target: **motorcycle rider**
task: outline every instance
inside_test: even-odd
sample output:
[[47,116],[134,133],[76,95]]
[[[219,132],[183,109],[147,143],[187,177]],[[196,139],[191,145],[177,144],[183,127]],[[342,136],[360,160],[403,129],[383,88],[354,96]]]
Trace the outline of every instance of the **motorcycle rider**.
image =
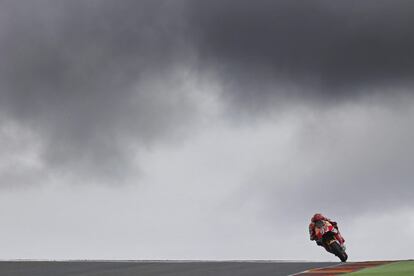
[[[318,246],[324,246],[322,240],[318,240],[316,236],[315,230],[315,226],[316,222],[321,221],[326,221],[332,224],[333,227],[338,231],[335,235],[336,239],[341,242],[342,245],[345,241],[343,237],[342,237],[339,231],[337,224],[337,222],[331,220],[320,213],[317,213],[313,215],[311,219],[311,223],[309,224],[309,228],[310,240],[315,240]],[[329,252],[328,248],[324,247],[328,252]]]

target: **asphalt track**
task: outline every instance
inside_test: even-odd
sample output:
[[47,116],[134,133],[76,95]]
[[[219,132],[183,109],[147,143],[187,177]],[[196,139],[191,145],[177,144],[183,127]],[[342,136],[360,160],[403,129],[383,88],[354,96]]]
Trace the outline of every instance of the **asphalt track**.
[[259,276],[284,276],[294,274],[309,269],[334,265],[336,263],[288,262],[266,261],[251,261],[202,262],[196,261],[184,262],[136,261],[73,261],[63,262],[41,261],[0,261],[0,276],[99,276],[154,276],[156,275],[175,276],[248,276],[252,275]]

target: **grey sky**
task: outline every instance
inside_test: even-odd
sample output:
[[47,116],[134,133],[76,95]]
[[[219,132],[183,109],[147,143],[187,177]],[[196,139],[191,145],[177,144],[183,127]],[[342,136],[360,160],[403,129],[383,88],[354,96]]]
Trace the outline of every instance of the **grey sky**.
[[[357,231],[359,227],[381,227],[395,218],[407,220],[407,229],[414,229],[411,199],[414,195],[412,166],[414,153],[412,149],[414,105],[412,76],[414,72],[413,4],[408,1],[347,1],[333,3],[325,1],[121,1],[39,1],[1,1],[0,7],[0,144],[3,148],[0,163],[1,216],[5,223],[1,237],[22,238],[18,247],[8,242],[0,258],[241,258],[318,259],[329,258],[307,241],[307,225],[310,214],[319,210],[340,220],[354,258],[408,258],[414,240],[404,229],[398,230],[409,246],[400,250],[381,253],[373,246],[362,247],[360,242],[367,238]],[[281,223],[291,225],[291,234],[282,229]],[[100,243],[103,239],[112,253],[106,252]],[[373,240],[380,240],[382,230],[374,234]],[[31,227],[36,229],[32,232],[15,232]],[[85,232],[75,226],[84,225]]]

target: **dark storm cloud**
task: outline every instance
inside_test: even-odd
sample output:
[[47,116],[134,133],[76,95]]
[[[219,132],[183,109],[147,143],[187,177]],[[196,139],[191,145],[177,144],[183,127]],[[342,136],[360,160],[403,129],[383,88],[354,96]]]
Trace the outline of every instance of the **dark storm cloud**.
[[185,50],[178,36],[179,25],[177,5],[171,5],[165,1],[123,1],[121,5],[112,1],[1,1],[0,50],[0,77],[1,81],[0,106],[2,115],[24,128],[28,128],[39,134],[43,144],[43,159],[49,166],[84,175],[110,177],[114,176],[118,179],[127,172],[131,163],[131,153],[135,144],[151,144],[180,129],[189,122],[188,116],[193,110],[189,97],[182,90],[181,79],[170,72],[177,59],[181,59]]
[[229,95],[244,104],[254,101],[267,101],[272,95],[296,96],[310,100],[315,100],[352,97],[362,93],[360,88],[376,89],[386,87],[412,85],[411,78],[414,72],[414,3],[410,1],[275,1],[268,0],[255,1],[243,0],[239,1],[189,1],[188,12],[195,42],[205,64],[212,67],[230,91]]
[[326,1],[122,1],[38,1],[2,1],[0,5],[0,79],[1,83],[0,100],[1,115],[22,128],[30,129],[42,142],[42,159],[49,166],[84,175],[121,178],[131,168],[133,153],[139,147],[162,140],[166,141],[179,130],[185,129],[198,111],[190,91],[184,91],[178,68],[183,64],[191,68],[196,76],[212,72],[222,86],[224,98],[240,112],[249,106],[259,109],[276,99],[297,98],[318,101],[352,97],[370,90],[380,90],[385,87],[401,86],[410,88],[410,79],[414,71],[413,4],[409,2],[351,1],[333,3]]

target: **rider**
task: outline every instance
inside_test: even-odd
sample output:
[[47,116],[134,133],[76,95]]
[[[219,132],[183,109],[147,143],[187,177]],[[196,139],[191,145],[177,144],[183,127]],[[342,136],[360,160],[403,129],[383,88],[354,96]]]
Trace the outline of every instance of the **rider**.
[[316,236],[315,229],[315,223],[318,221],[327,221],[332,224],[337,231],[338,229],[338,233],[334,235],[341,243],[342,245],[345,241],[344,239],[339,232],[339,230],[336,222],[331,220],[323,215],[319,213],[317,213],[313,215],[311,219],[311,223],[309,224],[309,228],[310,240],[315,240],[318,246],[323,246],[323,244],[322,240],[318,240]]

